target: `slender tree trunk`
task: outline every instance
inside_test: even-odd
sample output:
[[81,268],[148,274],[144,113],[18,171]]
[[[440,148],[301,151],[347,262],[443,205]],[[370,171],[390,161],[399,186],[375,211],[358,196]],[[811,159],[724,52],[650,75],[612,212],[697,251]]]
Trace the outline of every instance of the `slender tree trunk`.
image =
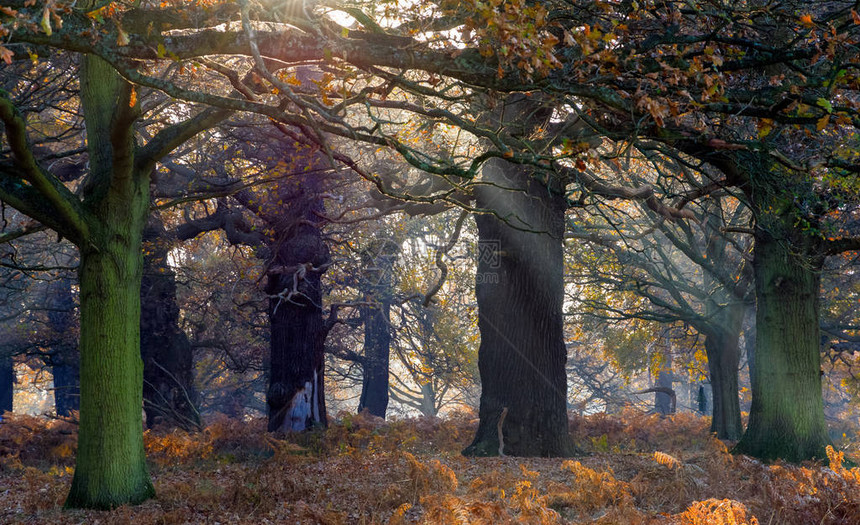
[[712,421],[711,430],[719,439],[732,440],[739,440],[743,431],[739,400],[738,369],[740,355],[738,343],[739,330],[715,327],[714,333],[706,335],[705,346],[708,359],[708,366],[713,397]]
[[53,376],[55,409],[58,416],[69,416],[71,412],[80,410],[80,397],[79,358],[77,345],[69,345],[57,350],[51,358]]
[[389,366],[391,337],[389,324],[390,308],[390,302],[382,302],[375,306],[362,307],[362,316],[364,320],[364,354],[362,362],[362,389],[358,408],[359,412],[367,409],[371,415],[385,418],[387,408],[389,400]]
[[[740,359],[739,340],[747,305],[732,292],[726,288],[726,284],[706,269],[703,273],[703,284],[708,295],[705,304],[705,316],[707,320],[704,327],[705,343],[713,399],[711,432],[721,439],[737,441],[743,432],[739,398],[738,373]],[[724,280],[730,275],[730,268],[738,268],[742,261],[734,261],[730,254],[732,250],[724,234],[719,231],[723,221],[716,198],[711,198],[704,204],[708,212],[704,225],[707,243],[706,254],[716,271],[725,273]],[[748,278],[741,268],[737,284],[748,283]]]
[[0,354],[0,418],[4,412],[13,412],[13,399],[15,378],[14,363],[11,357]]
[[436,392],[433,386],[432,380],[421,385],[421,394],[422,394],[420,406],[420,410],[423,416],[428,417],[436,417],[438,414],[438,410],[436,402]]
[[748,428],[734,451],[768,460],[779,458],[794,462],[825,457],[825,448],[830,442],[824,416],[820,374],[819,308],[820,274],[824,258],[807,255],[818,253],[813,236],[795,230],[793,239],[777,238],[759,227],[756,234],[754,264],[757,301],[755,363],[752,384],[753,397]]
[[54,387],[55,410],[58,416],[68,416],[73,411],[78,411],[80,406],[79,373],[79,354],[76,334],[71,330],[75,323],[74,316],[75,305],[71,288],[71,278],[63,277],[52,283],[49,292],[50,296],[51,308],[48,315],[54,338],[50,356]]
[[317,425],[325,426],[327,422],[324,388],[324,341],[326,332],[322,315],[322,296],[321,277],[329,260],[329,254],[320,230],[315,224],[318,219],[313,210],[321,211],[322,201],[314,194],[291,195],[292,212],[288,230],[281,237],[283,241],[275,248],[276,257],[268,272],[266,290],[270,297],[269,314],[271,329],[271,348],[269,386],[267,397],[269,412],[268,431],[302,431]]
[[[487,184],[476,188],[476,201],[479,208],[495,211],[497,215],[481,214],[476,216],[479,235],[479,257],[476,282],[480,334],[479,366],[482,388],[479,412],[479,426],[473,443],[463,451],[467,455],[556,456],[569,456],[573,451],[567,416],[566,350],[563,338],[563,256],[562,249],[566,203],[559,193],[534,180],[522,168],[497,159],[485,164],[483,176]],[[504,442],[501,448],[499,440],[500,426]]]
[[89,185],[84,188],[85,202],[94,219],[89,225],[91,235],[80,248],[80,373],[81,385],[79,437],[75,473],[66,505],[70,507],[111,508],[125,504],[137,504],[155,495],[146,469],[142,431],[142,366],[139,335],[142,233],[149,207],[149,173],[137,173],[133,166],[135,145],[129,121],[126,126],[116,118],[128,109],[131,89],[106,62],[86,55],[81,66],[81,95],[86,119],[90,166]]
[[[670,415],[674,413],[676,408],[673,403],[673,396],[663,391],[657,391],[655,394],[655,410],[661,417]],[[674,374],[671,368],[663,368],[658,371],[656,381],[656,387],[671,390],[673,391]]]
[[144,235],[148,243],[145,256],[141,290],[141,354],[144,364],[144,376],[143,395],[147,426],[151,428],[156,423],[182,427],[188,430],[198,430],[202,427],[199,412],[196,407],[196,393],[193,382],[194,363],[191,345],[186,335],[179,327],[179,309],[176,302],[176,289],[175,274],[166,262],[169,246],[164,228],[157,219],[151,218]]
[[362,306],[361,311],[364,322],[364,353],[362,363],[362,389],[358,409],[359,413],[366,408],[372,415],[385,418],[389,398],[389,371],[391,338],[390,327],[390,316],[392,289],[392,271],[399,247],[392,240],[373,241],[364,257],[364,271],[362,287],[365,301],[377,303],[372,306]]

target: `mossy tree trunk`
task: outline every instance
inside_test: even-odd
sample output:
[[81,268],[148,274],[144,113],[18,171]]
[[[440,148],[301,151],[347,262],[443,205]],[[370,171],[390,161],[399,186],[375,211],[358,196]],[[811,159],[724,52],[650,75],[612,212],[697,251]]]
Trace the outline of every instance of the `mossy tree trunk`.
[[140,289],[142,267],[142,234],[149,207],[149,176],[134,167],[135,144],[131,125],[135,117],[130,109],[131,88],[106,62],[87,55],[81,67],[81,94],[86,121],[91,174],[85,192],[85,204],[93,217],[88,238],[80,244],[79,280],[81,297],[80,372],[81,389],[79,439],[75,473],[66,505],[70,507],[108,508],[129,503],[136,504],[155,495],[146,469],[142,435],[142,363],[139,351]]
[[[211,128],[230,114],[223,110],[206,110],[157,132],[145,146],[137,147],[133,126],[140,113],[133,87],[102,59],[87,55],[82,58],[79,74],[81,99],[86,128],[89,170],[77,193],[73,193],[35,157],[27,132],[27,124],[7,92],[0,90],[0,113],[14,170],[5,162],[0,177],[0,199],[71,241],[79,248],[80,324],[80,419],[75,473],[66,503],[67,507],[106,508],[143,501],[155,495],[145,466],[142,429],[142,362],[140,356],[140,289],[142,264],[141,239],[149,207],[149,177],[157,161],[204,129]],[[96,6],[91,0],[86,0],[78,6],[86,11]]]
[[[767,460],[780,459],[794,462],[825,457],[825,448],[830,442],[824,415],[820,373],[819,297],[820,289],[820,274],[824,259],[813,235],[796,230],[791,237],[783,236],[775,237],[771,232],[758,227],[755,242],[754,267],[757,302],[755,360],[752,377],[752,401],[748,428],[734,451]],[[784,222],[794,224],[793,217]]]
[[751,372],[752,400],[747,430],[733,451],[767,460],[782,459],[793,462],[826,457],[825,450],[830,441],[824,415],[820,368],[819,300],[821,274],[828,246],[816,226],[827,211],[827,204],[816,197],[813,182],[805,173],[796,174],[783,169],[767,157],[757,157],[750,155],[740,156],[749,174],[745,192],[756,219],[753,265],[756,301],[755,347]]
[[[562,249],[566,203],[562,196],[535,180],[521,167],[499,160],[491,160],[484,166],[483,177],[486,184],[476,189],[476,206],[496,213],[476,215],[479,235],[479,255],[476,284],[480,331],[479,366],[482,388],[479,413],[479,426],[473,443],[463,451],[468,455],[556,456],[569,456],[573,451],[567,416],[566,350],[563,337],[563,254]],[[500,446],[500,428],[504,443]]]

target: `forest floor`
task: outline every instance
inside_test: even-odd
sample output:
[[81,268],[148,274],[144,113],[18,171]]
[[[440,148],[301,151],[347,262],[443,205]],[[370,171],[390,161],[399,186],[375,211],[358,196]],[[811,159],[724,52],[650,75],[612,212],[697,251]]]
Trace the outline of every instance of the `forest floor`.
[[421,523],[435,524],[574,523],[632,524],[860,524],[860,469],[841,468],[839,452],[832,454],[830,466],[771,464],[729,454],[725,444],[709,435],[707,419],[684,414],[664,419],[632,412],[615,416],[597,415],[572,419],[571,430],[584,455],[571,459],[465,458],[458,453],[468,444],[475,427],[474,415],[463,414],[446,420],[414,419],[381,424],[377,417],[344,416],[326,431],[278,439],[265,432],[265,422],[216,421],[201,433],[147,431],[145,438],[149,468],[159,498],[134,507],[121,507],[111,511],[65,511],[61,507],[72,478],[76,428],[69,423],[15,415],[0,425],[0,523],[177,524],[183,523],[260,524],[390,524]]

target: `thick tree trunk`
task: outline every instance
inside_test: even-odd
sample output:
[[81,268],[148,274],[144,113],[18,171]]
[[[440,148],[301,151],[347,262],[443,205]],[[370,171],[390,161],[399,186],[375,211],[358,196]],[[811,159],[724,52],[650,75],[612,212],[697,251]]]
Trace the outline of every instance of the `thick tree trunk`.
[[[477,207],[496,212],[476,216],[479,235],[479,256],[476,285],[481,341],[479,352],[479,368],[482,386],[479,414],[479,426],[473,443],[463,451],[467,455],[568,456],[573,452],[567,417],[566,349],[563,338],[563,256],[562,249],[566,203],[559,193],[534,180],[522,168],[500,160],[491,160],[484,168],[484,181],[490,183],[476,188]],[[499,443],[500,431],[503,436],[503,447]]]
[[389,371],[391,338],[390,327],[390,317],[392,286],[392,271],[399,247],[393,241],[383,240],[372,243],[363,258],[364,266],[362,285],[365,301],[376,303],[371,306],[362,306],[361,312],[364,323],[364,350],[362,363],[362,389],[358,409],[359,413],[366,409],[373,415],[384,418],[389,400]]
[[734,441],[740,439],[743,431],[739,399],[738,370],[740,354],[738,343],[739,330],[715,328],[714,333],[707,334],[705,342],[711,386],[713,394],[713,403],[711,432],[716,434],[717,438]]
[[757,229],[754,264],[757,301],[755,363],[752,384],[753,397],[748,428],[734,451],[768,460],[779,458],[794,462],[825,457],[825,448],[830,442],[824,416],[820,374],[819,308],[820,274],[824,258],[804,254],[816,253],[814,238],[795,231],[798,241],[792,242],[784,238],[775,238],[762,229]]
[[86,118],[90,166],[89,184],[84,187],[85,201],[94,220],[89,223],[90,235],[80,248],[80,376],[81,384],[79,437],[74,478],[66,503],[67,507],[110,508],[125,504],[137,504],[155,495],[146,469],[142,430],[142,362],[140,356],[140,289],[142,262],[141,239],[149,204],[149,181],[147,173],[137,173],[133,167],[134,140],[129,126],[116,120],[128,109],[130,88],[106,62],[86,55],[81,66],[81,95]]
[[313,212],[321,209],[321,201],[317,196],[293,195],[292,205],[299,208],[289,222],[290,226],[276,250],[276,258],[268,272],[266,290],[270,297],[269,314],[271,329],[271,347],[269,386],[267,395],[269,431],[302,431],[317,425],[325,426],[327,422],[324,388],[324,353],[325,325],[322,315],[322,296],[321,277],[329,260],[329,254],[320,230],[314,223],[319,219]]
[[50,362],[52,369],[54,388],[55,412],[60,416],[68,416],[73,411],[78,411],[80,406],[79,373],[79,354],[76,334],[71,329],[74,325],[74,312],[75,306],[71,288],[71,278],[63,277],[52,283],[49,291],[51,308],[48,314],[49,321],[53,332],[53,342],[50,355]]
[[155,495],[146,470],[141,427],[142,387],[142,363],[139,352],[140,236],[133,231],[114,229],[115,238],[102,244],[99,251],[82,251],[80,270],[81,296],[81,406],[78,449],[75,475],[66,505],[72,507],[109,508],[128,503],[137,504]]
[[14,363],[10,356],[5,356],[0,353],[0,418],[4,412],[13,412],[13,399],[15,378]]
[[201,422],[196,405],[196,394],[193,382],[193,357],[191,345],[186,335],[179,327],[179,309],[176,302],[176,288],[175,275],[166,262],[169,244],[164,237],[164,228],[156,219],[150,219],[150,224],[145,231],[145,240],[149,242],[145,256],[141,290],[141,355],[144,365],[143,399],[147,425],[150,429],[156,423],[179,427],[189,430],[200,430]]

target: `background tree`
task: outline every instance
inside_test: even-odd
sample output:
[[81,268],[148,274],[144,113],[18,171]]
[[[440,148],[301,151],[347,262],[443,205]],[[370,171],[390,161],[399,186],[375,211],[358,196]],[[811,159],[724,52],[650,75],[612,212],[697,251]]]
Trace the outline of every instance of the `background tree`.
[[395,240],[383,237],[372,240],[361,254],[363,269],[359,289],[362,293],[362,300],[368,304],[359,309],[364,328],[364,348],[361,361],[362,371],[362,388],[358,406],[359,413],[366,408],[371,415],[385,418],[389,400],[389,383],[391,338],[391,310],[394,292],[393,271],[400,247]]
[[[694,212],[698,226],[684,222],[668,223],[657,217],[649,217],[646,210],[631,210],[614,214],[606,212],[596,221],[582,214],[570,235],[590,243],[580,267],[586,271],[579,279],[606,288],[611,294],[592,294],[583,307],[601,317],[616,320],[639,318],[666,323],[686,323],[705,337],[708,370],[713,393],[713,414],[711,430],[723,439],[738,440],[743,432],[738,394],[739,342],[744,312],[750,306],[752,291],[750,266],[748,261],[749,241],[738,234],[724,233],[746,225],[749,219],[743,207],[727,197],[713,196]],[[648,304],[638,305],[612,300],[613,290],[643,297]],[[649,228],[655,232],[648,236]]]

